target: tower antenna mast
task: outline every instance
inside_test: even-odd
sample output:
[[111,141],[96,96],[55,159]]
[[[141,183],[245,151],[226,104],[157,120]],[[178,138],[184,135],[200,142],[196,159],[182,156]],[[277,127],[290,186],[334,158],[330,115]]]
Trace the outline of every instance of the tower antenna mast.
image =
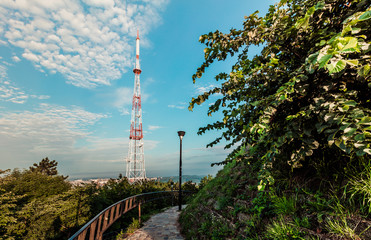
[[140,80],[140,76],[141,72],[139,58],[139,30],[137,31],[136,46],[136,58],[135,67],[133,71],[135,75],[134,86],[134,90],[132,103],[131,124],[130,128],[129,145],[128,155],[126,159],[126,176],[131,183],[147,179],[146,178],[145,164],[144,157],[143,139],[142,116],[141,103]]

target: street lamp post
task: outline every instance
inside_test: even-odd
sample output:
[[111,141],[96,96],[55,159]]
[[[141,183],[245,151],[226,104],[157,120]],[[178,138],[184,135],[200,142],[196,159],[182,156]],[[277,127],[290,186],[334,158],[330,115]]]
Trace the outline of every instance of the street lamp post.
[[173,189],[174,183],[171,179],[171,191],[172,201],[172,205],[170,206],[174,206],[174,196]]
[[178,135],[180,139],[180,155],[179,172],[179,211],[181,211],[182,197],[181,185],[182,183],[182,140],[185,134],[185,131],[178,131]]

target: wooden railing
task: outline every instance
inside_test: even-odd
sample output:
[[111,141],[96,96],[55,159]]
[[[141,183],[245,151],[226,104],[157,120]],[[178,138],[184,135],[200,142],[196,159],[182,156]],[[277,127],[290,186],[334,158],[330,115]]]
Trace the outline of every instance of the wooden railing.
[[[174,194],[178,194],[178,191],[161,191],[159,192],[151,192],[137,195],[126,198],[108,207],[102,211],[87,223],[78,231],[74,235],[69,238],[69,240],[102,240],[104,232],[118,219],[124,214],[134,208],[138,206],[139,216],[139,220],[141,216],[141,205],[147,202],[165,198],[174,197]],[[186,190],[181,192],[187,192]]]

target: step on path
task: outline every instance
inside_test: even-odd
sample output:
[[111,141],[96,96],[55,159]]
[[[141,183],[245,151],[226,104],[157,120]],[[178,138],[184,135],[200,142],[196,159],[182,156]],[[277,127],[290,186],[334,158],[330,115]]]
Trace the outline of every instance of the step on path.
[[[144,226],[136,231],[126,239],[129,240],[182,240],[184,239],[179,232],[178,219],[180,213],[178,210],[178,206],[172,207],[161,213],[155,215],[151,217],[148,221],[144,223]],[[185,207],[183,205],[182,209]]]

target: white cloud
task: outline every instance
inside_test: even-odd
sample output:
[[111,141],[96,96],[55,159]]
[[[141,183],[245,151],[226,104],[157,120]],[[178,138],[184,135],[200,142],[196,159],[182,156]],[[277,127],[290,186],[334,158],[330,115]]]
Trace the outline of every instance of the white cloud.
[[50,97],[46,95],[30,95],[14,85],[8,78],[7,71],[7,67],[4,65],[0,64],[0,101],[12,102],[13,103],[22,104],[26,102],[30,97],[35,98],[41,100],[47,99]]
[[210,86],[202,86],[198,87],[195,89],[195,93],[199,95],[209,91],[216,87],[218,87],[212,84],[208,85]]
[[114,107],[118,108],[122,108],[124,107],[132,104],[133,93],[133,89],[124,87],[116,89],[115,94],[115,99],[113,103]]
[[164,127],[158,126],[148,125],[148,129],[151,130],[149,131],[156,130]]
[[[130,115],[131,111],[133,96],[133,90],[132,88],[120,87],[122,88],[117,88],[112,96],[113,96],[112,103],[113,107],[117,108],[122,115]],[[146,101],[148,99],[149,95],[145,93],[141,93],[141,99],[142,103]]]
[[132,66],[132,57],[134,53],[134,49],[136,30],[140,29],[141,39],[154,27],[161,22],[160,12],[165,8],[169,0],[136,1],[132,0],[125,1],[117,0],[83,0],[82,2],[73,0],[57,1],[31,0],[26,1],[2,0],[0,4],[0,41],[13,45],[20,48],[24,49],[22,56],[33,63],[41,71],[47,70],[51,73],[59,72],[66,77],[68,83],[81,87],[90,88],[100,85],[110,85],[111,81],[120,78],[123,72]]
[[18,62],[22,61],[21,60],[19,57],[15,56],[12,57],[13,61]]
[[35,98],[41,100],[45,100],[50,98],[50,96],[46,95],[30,95],[31,98]]
[[114,5],[115,4],[113,0],[83,0],[85,3],[91,6],[98,7],[108,8],[112,8]]
[[182,102],[175,105],[173,104],[168,105],[169,108],[184,109],[186,108],[188,104],[184,102]]
[[68,108],[62,106],[45,104],[40,104],[40,108],[35,111],[11,112],[0,112],[0,141],[9,145],[6,149],[2,149],[2,153],[6,155],[10,153],[20,151],[19,154],[36,153],[48,153],[64,151],[73,148],[74,144],[80,139],[86,138],[90,134],[86,129],[101,119],[107,117],[106,115],[89,112],[75,106]]
[[106,115],[93,113],[84,110],[75,106],[68,108],[61,106],[42,103],[37,111],[32,112],[30,111],[8,113],[2,113],[0,120],[0,134],[4,136],[5,135],[16,138],[23,137],[30,138],[33,142],[38,141],[43,142],[47,145],[55,141],[60,141],[64,139],[73,139],[83,137],[87,135],[83,128],[96,122],[102,118],[108,117]]
[[[36,162],[47,156],[51,159],[55,159],[59,162],[58,169],[61,173],[66,175],[75,176],[85,172],[92,176],[97,171],[115,173],[117,177],[119,172],[125,174],[125,160],[128,150],[129,137],[117,137],[107,138],[94,136],[93,128],[97,130],[99,121],[108,116],[104,114],[89,112],[79,107],[73,106],[68,107],[56,105],[40,104],[39,108],[33,111],[11,112],[0,111],[0,150],[2,154],[0,161],[0,165],[2,169],[19,167],[26,168]],[[149,151],[156,148],[160,142],[151,140],[144,140],[145,149]]]
[[130,115],[130,111],[131,109],[130,107],[132,103],[133,89],[129,88],[122,87],[115,90],[115,92],[113,95],[112,105],[116,108],[118,109],[122,116],[123,115]]

